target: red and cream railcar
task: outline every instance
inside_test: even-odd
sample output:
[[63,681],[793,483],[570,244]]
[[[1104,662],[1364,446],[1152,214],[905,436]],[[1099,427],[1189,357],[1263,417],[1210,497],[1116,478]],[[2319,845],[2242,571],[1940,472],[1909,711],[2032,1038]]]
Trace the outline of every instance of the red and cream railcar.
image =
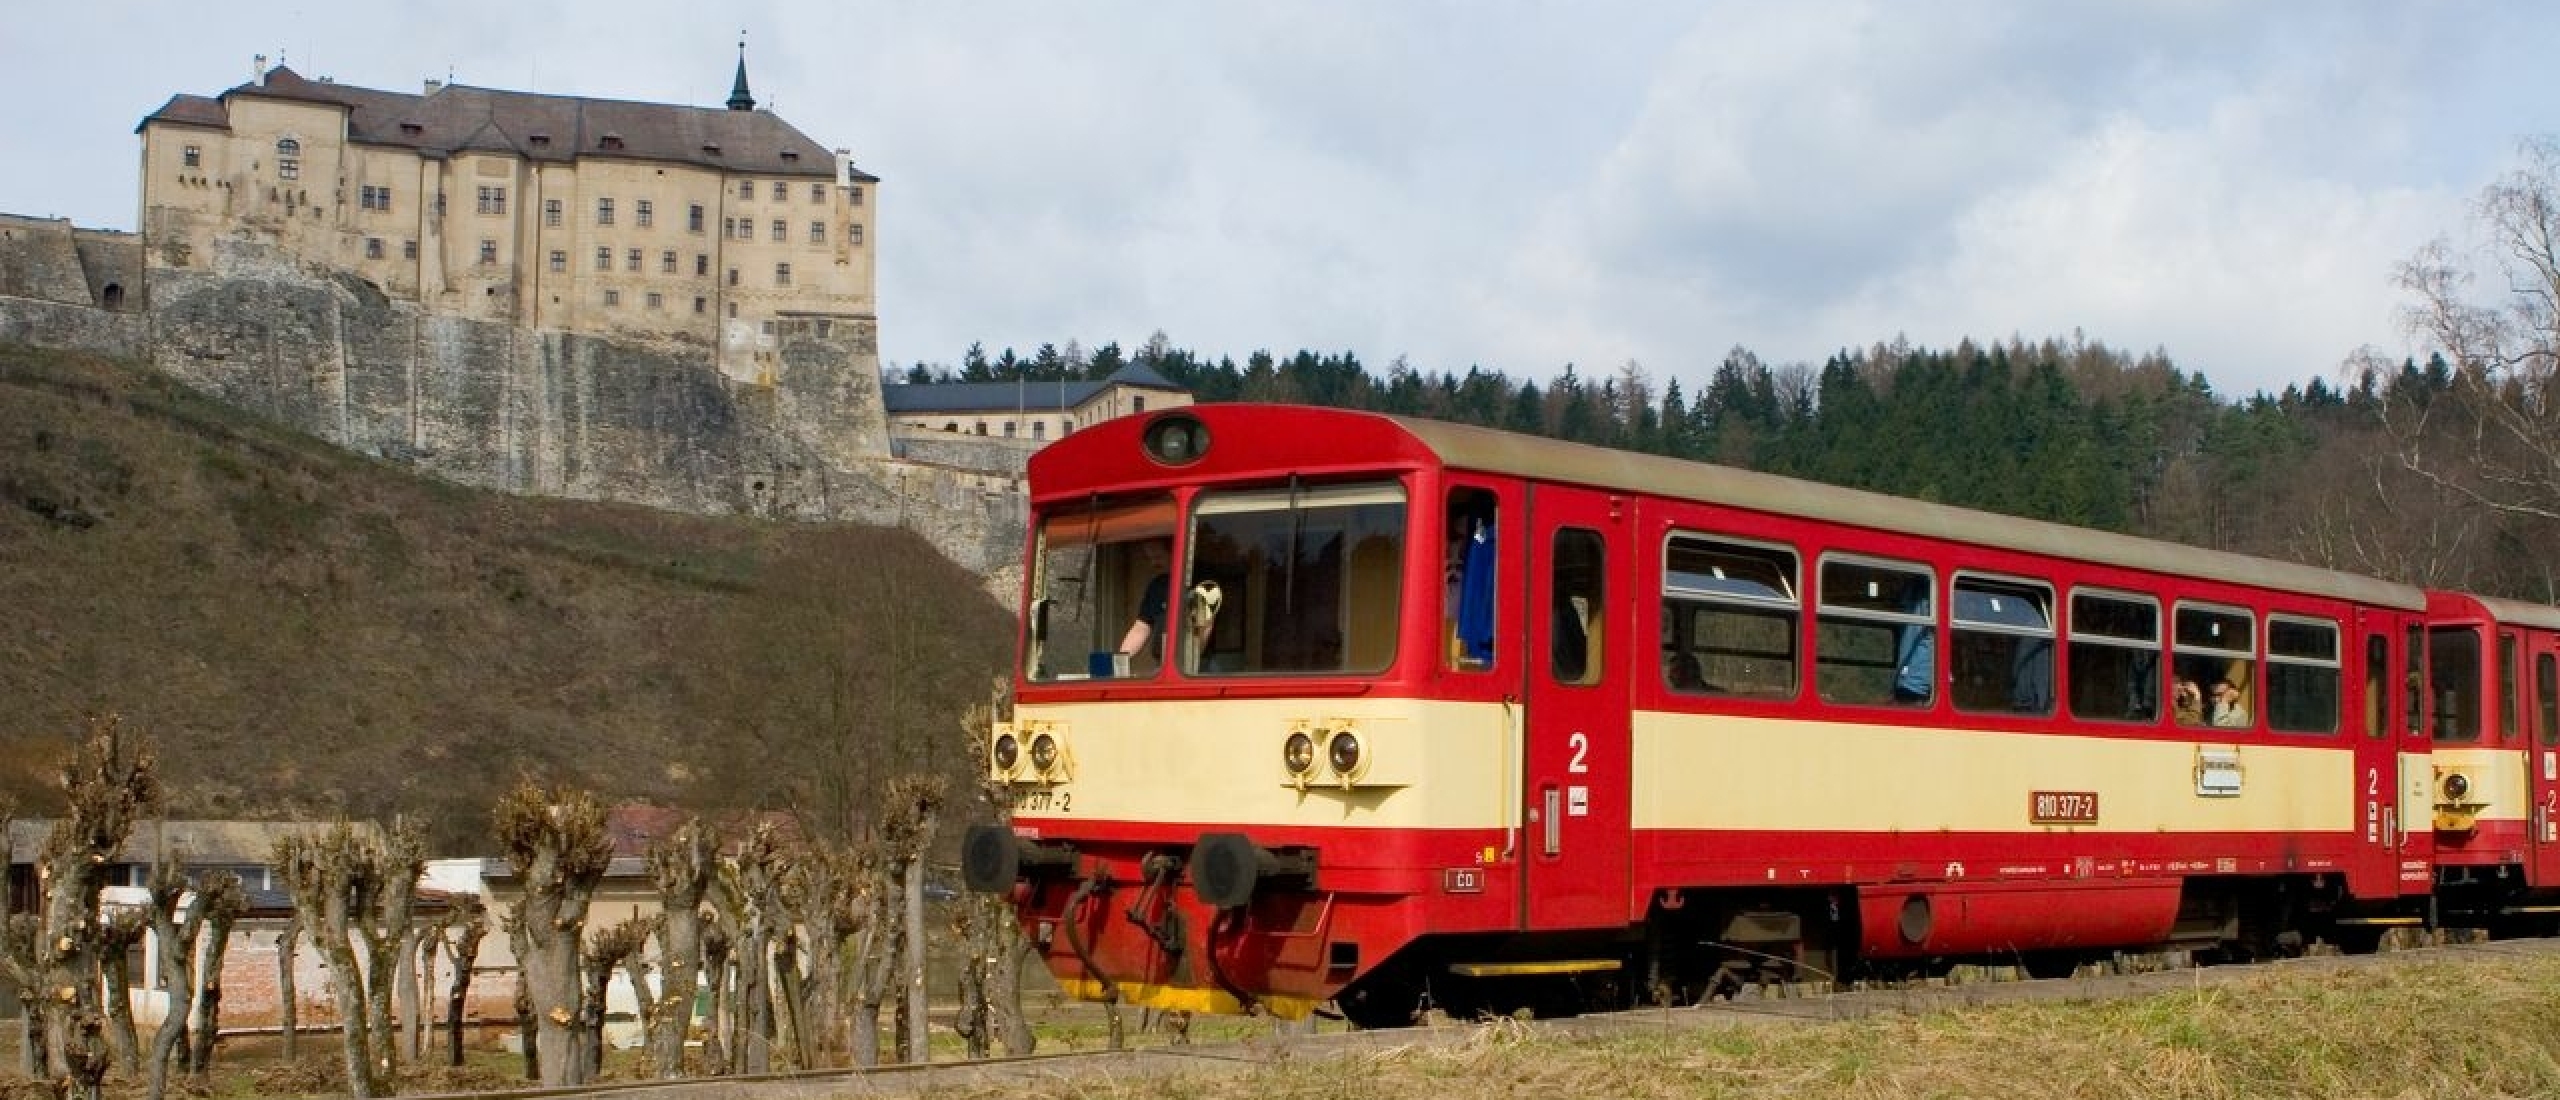
[[1015,815],[966,838],[965,874],[974,888],[1006,891],[1071,994],[1185,1010],[1302,1013],[1330,1000],[1361,1022],[1396,1022],[1429,1000],[1453,1008],[1572,1007],[1708,994],[1735,981],[1928,966],[1970,956],[2058,965],[2093,951],[2172,944],[2265,951],[2307,934],[2355,939],[2426,912],[2430,831],[2407,820],[2430,751],[2404,683],[2426,635],[2426,594],[2369,578],[1688,463],[1439,423],[1304,407],[1202,406],[1108,423],[1051,444],[1031,462],[1033,519],[1015,711],[990,747]]
[[2409,812],[2431,817],[2440,900],[2449,922],[2495,927],[2548,928],[2560,909],[2560,608],[2434,591],[2430,594],[2423,682],[2414,667],[2407,679],[2429,686],[2425,703],[2434,739],[2428,768],[2414,768]]

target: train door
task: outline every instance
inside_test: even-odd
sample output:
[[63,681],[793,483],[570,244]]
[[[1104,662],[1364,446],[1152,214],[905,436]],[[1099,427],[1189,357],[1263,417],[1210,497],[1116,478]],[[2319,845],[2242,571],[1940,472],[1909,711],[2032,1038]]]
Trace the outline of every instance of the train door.
[[[2405,891],[2426,892],[2424,881],[2410,887],[2399,882],[2406,840],[2399,811],[2408,751],[2424,752],[2423,736],[2411,741],[2399,680],[2408,664],[2399,649],[2416,638],[2401,634],[2399,617],[2388,612],[2368,609],[2358,613],[2362,709],[2350,728],[2355,739],[2356,825],[2359,836],[2349,868],[2350,893],[2366,898],[2389,898]],[[2415,761],[2423,769],[2426,760],[2422,755]]]
[[2399,793],[2397,809],[2386,802],[2384,823],[2398,863],[2402,896],[2432,894],[2435,835],[2432,830],[2433,744],[2428,630],[2418,616],[2404,616],[2400,652],[2402,674],[2395,679],[2401,719],[2395,724],[2399,769]]
[[2560,885],[2560,638],[2538,630],[2524,633],[2526,671],[2523,676],[2528,702],[2522,749],[2527,766],[2532,809],[2528,815],[2529,847],[2528,883],[2535,888],[2547,890]]
[[1521,888],[1525,928],[1619,927],[1626,922],[1630,876],[1630,721],[1626,680],[1630,668],[1632,524],[1625,503],[1604,493],[1537,485],[1530,496],[1532,567],[1524,780],[1526,833]]

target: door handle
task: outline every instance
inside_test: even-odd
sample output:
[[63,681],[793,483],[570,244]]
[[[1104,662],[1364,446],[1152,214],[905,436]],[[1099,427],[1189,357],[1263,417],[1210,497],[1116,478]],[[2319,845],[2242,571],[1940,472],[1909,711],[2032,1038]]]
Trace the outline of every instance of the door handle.
[[2386,807],[2383,811],[2383,831],[2387,847],[2397,851],[2401,846],[2401,839],[2397,825],[2395,808]]
[[1543,854],[1549,857],[1560,856],[1561,844],[1561,791],[1554,787],[1548,787],[1542,791],[1543,811],[1541,818],[1543,829]]

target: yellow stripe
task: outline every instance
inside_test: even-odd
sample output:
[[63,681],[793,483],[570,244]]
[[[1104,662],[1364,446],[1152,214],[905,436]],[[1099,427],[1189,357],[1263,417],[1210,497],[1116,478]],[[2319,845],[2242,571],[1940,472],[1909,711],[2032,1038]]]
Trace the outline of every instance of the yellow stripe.
[[1607,959],[1587,959],[1538,962],[1491,963],[1453,963],[1448,968],[1452,974],[1473,978],[1541,976],[1615,971],[1621,969],[1620,961]]
[[[1245,1013],[1245,1007],[1234,997],[1218,989],[1182,987],[1145,983],[1122,982],[1117,984],[1121,1003],[1164,1011],[1182,1011],[1205,1015],[1235,1015]],[[1257,999],[1256,1005],[1262,1012],[1286,1020],[1303,1019],[1312,1012],[1316,1002],[1302,997],[1275,995]],[[1099,1003],[1104,1000],[1101,984],[1091,979],[1060,979],[1059,985],[1067,995],[1078,1000]]]
[[[1635,827],[1642,829],[1910,832],[2027,830],[2119,832],[2344,831],[2356,826],[2354,757],[2350,748],[2169,741],[1640,712],[1635,716]],[[2029,798],[2036,791],[2097,793],[2100,817],[2094,825],[2029,825]],[[2234,751],[2242,768],[2241,793],[2232,797],[2200,796],[2196,774],[2201,746]]]

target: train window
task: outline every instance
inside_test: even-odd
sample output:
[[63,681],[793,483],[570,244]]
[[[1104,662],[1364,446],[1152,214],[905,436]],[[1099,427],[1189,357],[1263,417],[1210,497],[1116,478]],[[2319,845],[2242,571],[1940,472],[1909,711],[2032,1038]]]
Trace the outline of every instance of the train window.
[[1796,554],[1786,549],[1675,533],[1669,537],[1664,550],[1664,619],[1662,665],[1665,684],[1674,692],[1791,699],[1795,692],[1799,606]]
[[1586,529],[1564,528],[1555,532],[1552,558],[1552,619],[1550,625],[1551,676],[1557,683],[1583,685],[1598,683],[1604,665],[1601,644],[1604,637],[1605,579],[1605,548],[1600,534]]
[[1952,585],[1949,666],[1952,699],[1959,710],[2047,715],[2052,711],[2055,651],[2051,588],[2034,581],[1959,575]]
[[1825,701],[1858,704],[1927,706],[1936,695],[1934,579],[1924,567],[1862,558],[1831,557],[1820,562],[1816,634],[1817,690]]
[[2519,638],[2512,630],[2500,633],[2499,675],[2502,737],[2513,741],[2520,732],[2519,697],[2522,670],[2519,657]]
[[[1051,509],[1039,518],[1025,619],[1024,676],[1037,683],[1155,672],[1160,666],[1163,603],[1171,588],[1165,549],[1175,529],[1176,507],[1169,494],[1147,495],[1076,503]],[[1133,622],[1147,619],[1155,620],[1125,666],[1114,657],[1128,641]]]
[[1461,488],[1448,493],[1448,543],[1444,557],[1443,637],[1449,668],[1479,672],[1491,668],[1496,654],[1497,566],[1497,498],[1489,489]]
[[2412,734],[2425,733],[2424,723],[2428,693],[2426,680],[2427,662],[2426,635],[2423,626],[2411,624],[2406,627],[2404,658],[2404,693],[2405,729]]
[[2152,722],[2158,720],[2161,679],[2160,609],[2156,601],[2147,596],[2083,590],[2073,592],[2069,608],[2068,681],[2072,716],[2086,720]]
[[2431,696],[2435,740],[2447,742],[2477,742],[2481,736],[2481,641],[2478,629],[2470,627],[2433,627],[2428,631],[2428,684]]
[[2338,626],[2333,622],[2272,615],[2267,619],[2266,688],[2264,694],[2267,723],[2272,730],[2307,733],[2335,733],[2338,727],[2342,673]]
[[2173,712],[2180,725],[2252,729],[2255,725],[2255,634],[2252,613],[2244,609],[2181,604],[2175,611],[2173,630],[2173,670],[2177,682],[2173,692]]
[[2387,635],[2368,634],[2366,644],[2365,671],[2365,724],[2367,736],[2378,739],[2387,736],[2385,717],[2389,714],[2387,692],[2389,664]]
[[2543,653],[2536,657],[2536,696],[2539,724],[2537,733],[2540,741],[2545,746],[2560,745],[2560,659],[2549,653]]
[[1190,559],[1180,623],[1186,674],[1223,675],[1361,673],[1383,671],[1394,657],[1405,556],[1406,500],[1401,486],[1382,482],[1203,494],[1195,507],[1188,541]]

